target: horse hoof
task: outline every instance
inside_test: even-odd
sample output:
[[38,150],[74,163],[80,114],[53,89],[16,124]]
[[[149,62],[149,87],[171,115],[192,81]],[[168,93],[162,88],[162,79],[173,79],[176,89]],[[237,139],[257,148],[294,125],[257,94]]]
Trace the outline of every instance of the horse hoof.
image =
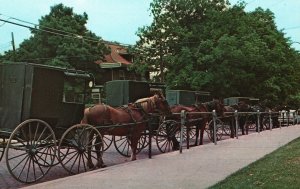
[[179,146],[173,146],[172,150],[177,151],[175,150],[179,150]]
[[95,168],[94,164],[89,164],[86,166],[90,169],[95,169]]
[[87,163],[87,167],[90,169],[94,169],[95,167],[93,163]]
[[99,168],[104,168],[108,166],[104,164],[102,162],[101,164],[97,164],[98,169]]

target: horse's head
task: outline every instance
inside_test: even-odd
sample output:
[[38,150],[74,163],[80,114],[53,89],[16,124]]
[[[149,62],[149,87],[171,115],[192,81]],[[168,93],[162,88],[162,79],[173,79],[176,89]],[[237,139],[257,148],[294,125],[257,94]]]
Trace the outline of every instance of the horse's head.
[[215,110],[218,116],[222,116],[222,117],[224,116],[224,112],[226,111],[224,104],[219,100],[217,99],[215,99],[212,101],[213,107]]
[[226,110],[224,106],[221,102],[220,100],[215,99],[212,101],[203,103],[203,105],[204,103],[207,109],[207,111],[211,112],[211,111],[215,110],[218,116],[224,116],[224,113]]
[[143,111],[149,113],[157,112],[162,113],[167,115],[171,113],[169,105],[167,101],[162,94],[158,93],[151,97],[147,98],[143,98],[136,101],[135,104],[139,104],[140,107],[142,107]]
[[165,98],[162,93],[158,93],[153,96],[153,101],[155,105],[155,110],[162,113],[167,115],[171,114],[170,106],[169,106],[168,102]]

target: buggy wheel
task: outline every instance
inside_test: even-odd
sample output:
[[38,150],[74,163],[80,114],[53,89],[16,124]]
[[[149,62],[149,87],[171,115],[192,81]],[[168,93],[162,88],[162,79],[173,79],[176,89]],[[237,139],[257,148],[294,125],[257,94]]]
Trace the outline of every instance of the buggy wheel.
[[[221,139],[223,135],[224,129],[223,131],[224,125],[224,124],[220,119],[216,119],[216,137],[217,141],[221,140]],[[211,120],[208,124],[208,129],[206,131],[209,139],[213,142],[214,140],[214,129],[213,120]]]
[[[197,126],[193,126],[189,127],[189,136],[190,140],[192,140],[196,139],[196,132]],[[186,133],[185,135],[187,135]],[[186,129],[185,130],[186,132]]]
[[110,135],[103,135],[103,151],[106,151],[111,145],[113,141],[113,137]]
[[[114,145],[117,151],[122,155],[126,157],[130,157],[132,152],[130,144],[130,141],[128,136],[113,136],[113,139]],[[144,148],[147,146],[146,139],[146,135],[142,134],[138,142],[137,151],[136,153],[138,153]]]
[[[178,142],[180,139],[180,124],[177,122],[173,120],[166,120],[168,121],[164,121],[159,127],[157,131],[156,140],[157,146],[159,150],[163,153],[168,152],[179,149],[179,142]],[[184,137],[186,134],[185,132]]]
[[252,115],[251,115],[247,117],[245,124],[245,128],[249,127],[247,128],[250,130],[255,130],[256,128],[256,123],[255,119],[256,121],[256,116]]
[[[55,159],[56,151],[56,140],[55,135],[51,127],[45,122],[41,120],[34,119],[30,119],[25,121],[18,125],[12,133],[9,139],[7,145],[6,154],[6,163],[9,171],[14,178],[19,181],[25,183],[31,183],[36,181],[44,177],[53,165]],[[54,150],[46,150],[50,148]]]
[[263,130],[269,130],[270,128],[270,118],[268,117],[264,117],[262,122],[263,126]]
[[59,143],[58,150],[59,155],[58,156],[60,162],[64,169],[71,174],[76,174],[84,172],[94,168],[95,166],[102,167],[103,165],[102,157],[103,153],[103,140],[101,135],[99,131],[93,126],[86,124],[78,124],[71,127],[64,132]]
[[225,135],[230,136],[231,134],[231,123],[229,122],[223,122],[223,131]]

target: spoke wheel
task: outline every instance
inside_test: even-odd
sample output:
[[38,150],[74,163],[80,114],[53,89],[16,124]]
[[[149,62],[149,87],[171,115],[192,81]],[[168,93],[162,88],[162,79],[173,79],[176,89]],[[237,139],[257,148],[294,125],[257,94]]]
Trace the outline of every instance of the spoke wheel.
[[106,151],[112,144],[113,140],[113,136],[109,135],[104,135],[103,138],[103,151]]
[[78,124],[71,127],[65,131],[59,143],[58,150],[59,155],[58,157],[61,164],[65,170],[72,174],[78,174],[95,168],[95,166],[99,167],[103,166],[102,158],[103,152],[103,140],[101,135],[99,131],[94,127],[90,125],[84,124]]
[[[189,129],[189,141],[190,143],[196,139],[196,134],[197,126],[190,126]],[[186,130],[187,130],[185,127],[184,132],[185,132],[184,136],[184,140],[188,139],[187,138],[186,136],[187,136]]]
[[231,124],[233,124],[229,121],[225,121],[227,122],[223,122],[223,131],[225,135],[230,136],[231,134]]
[[[114,145],[116,149],[121,155],[126,157],[130,157],[132,153],[130,140],[128,136],[113,136],[113,139]],[[142,152],[140,151],[147,146],[147,144],[146,139],[147,139],[146,135],[141,135],[141,136],[138,142],[137,151],[136,153]]]
[[[156,140],[157,146],[159,150],[163,153],[168,152],[175,150],[179,148],[180,134],[180,124],[177,122],[173,120],[166,120],[168,121],[164,121],[159,127],[157,131]],[[186,129],[183,134],[183,138],[186,138]]]
[[250,130],[255,130],[256,128],[256,123],[255,119],[256,121],[256,116],[250,115],[251,116],[247,117],[245,124],[245,128],[249,127],[247,128]]
[[[45,122],[41,120],[34,119],[30,119],[23,122],[15,128],[10,137],[7,144],[6,155],[6,163],[9,171],[14,178],[19,181],[25,183],[30,183],[35,182],[40,179],[44,177],[53,165],[55,159],[56,151],[56,140],[55,135],[51,127]],[[47,150],[51,148],[53,150]]]
[[263,129],[265,130],[269,130],[270,128],[270,118],[269,117],[265,117],[264,119],[263,117]]
[[[216,135],[217,141],[221,140],[221,139],[223,135],[224,124],[220,119],[216,119]],[[214,141],[214,124],[212,119],[208,124],[208,130],[206,130],[207,132],[208,137],[213,143]]]

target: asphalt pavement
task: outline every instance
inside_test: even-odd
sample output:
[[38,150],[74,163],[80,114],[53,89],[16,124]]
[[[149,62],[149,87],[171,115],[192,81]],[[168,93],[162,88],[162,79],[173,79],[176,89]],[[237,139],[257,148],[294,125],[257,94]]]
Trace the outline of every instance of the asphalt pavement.
[[294,126],[284,127],[252,134],[241,136],[237,139],[228,139],[219,141],[217,145],[211,143],[200,146],[184,149],[182,155],[177,151],[165,154],[155,156],[151,159],[143,159],[117,165],[77,175],[67,177],[25,187],[27,189],[67,189],[65,188],[80,189],[86,188],[95,189],[173,189],[199,189],[206,188],[224,179],[228,176],[240,169],[259,159],[300,136],[300,124]]

